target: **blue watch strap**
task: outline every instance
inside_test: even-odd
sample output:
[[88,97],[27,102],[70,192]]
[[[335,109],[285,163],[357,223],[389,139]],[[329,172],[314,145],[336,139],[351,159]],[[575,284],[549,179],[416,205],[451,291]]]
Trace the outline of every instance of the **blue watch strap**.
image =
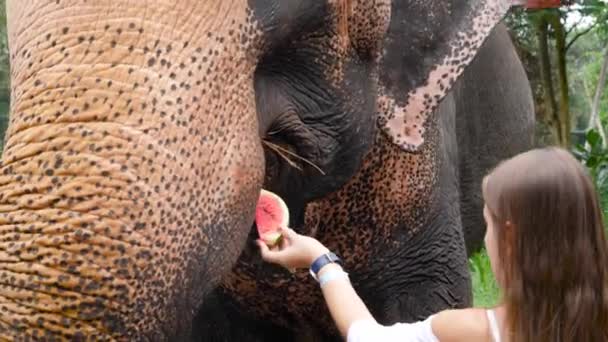
[[342,263],[341,259],[338,256],[331,252],[324,254],[319,257],[311,264],[310,268],[310,272],[312,276],[316,279],[317,279],[317,275],[321,268],[330,263],[336,263],[341,265]]

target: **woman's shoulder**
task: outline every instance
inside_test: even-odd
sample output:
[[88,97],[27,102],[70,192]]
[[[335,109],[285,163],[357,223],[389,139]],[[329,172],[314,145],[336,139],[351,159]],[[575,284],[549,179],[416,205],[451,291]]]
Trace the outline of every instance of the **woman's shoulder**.
[[462,309],[446,310],[438,313],[434,316],[431,324],[433,332],[438,339],[443,342],[472,341],[470,342],[481,341],[491,341],[491,335],[487,317],[487,309],[468,308]]

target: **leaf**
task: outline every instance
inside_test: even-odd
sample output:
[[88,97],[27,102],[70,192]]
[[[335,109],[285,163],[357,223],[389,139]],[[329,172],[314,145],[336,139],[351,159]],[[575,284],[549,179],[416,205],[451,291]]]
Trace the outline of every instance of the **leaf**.
[[601,137],[600,134],[594,129],[590,129],[592,130],[589,130],[586,136],[586,139],[590,146],[593,148],[599,145],[601,141]]
[[590,156],[586,161],[587,168],[588,167],[594,169],[598,164],[598,158],[595,156]]

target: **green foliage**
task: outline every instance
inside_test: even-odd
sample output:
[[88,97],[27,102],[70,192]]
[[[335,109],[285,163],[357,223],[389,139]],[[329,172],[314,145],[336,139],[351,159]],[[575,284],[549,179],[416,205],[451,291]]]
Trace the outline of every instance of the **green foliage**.
[[605,36],[608,34],[608,3],[604,0],[578,0],[576,6],[572,7],[572,10],[578,12],[581,18],[586,18],[592,21],[591,25],[596,27],[599,32]]
[[577,144],[573,149],[573,154],[586,166],[595,182],[597,190],[599,194],[605,217],[608,217],[608,150],[602,146],[602,138],[596,130],[589,130],[586,135],[584,144]]
[[474,307],[491,307],[497,305],[500,297],[500,291],[492,271],[490,261],[485,249],[470,257],[469,262],[473,287]]

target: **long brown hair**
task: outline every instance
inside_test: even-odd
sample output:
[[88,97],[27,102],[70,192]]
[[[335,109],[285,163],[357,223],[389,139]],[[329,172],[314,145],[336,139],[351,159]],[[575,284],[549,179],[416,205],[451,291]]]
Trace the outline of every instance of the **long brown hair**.
[[567,151],[557,148],[544,148],[526,152],[502,163],[487,176],[483,183],[483,196],[495,227],[498,253],[502,266],[503,298],[506,309],[506,329],[510,342],[565,342],[578,341],[593,342],[608,341],[608,248],[598,196],[593,184],[585,169]]

